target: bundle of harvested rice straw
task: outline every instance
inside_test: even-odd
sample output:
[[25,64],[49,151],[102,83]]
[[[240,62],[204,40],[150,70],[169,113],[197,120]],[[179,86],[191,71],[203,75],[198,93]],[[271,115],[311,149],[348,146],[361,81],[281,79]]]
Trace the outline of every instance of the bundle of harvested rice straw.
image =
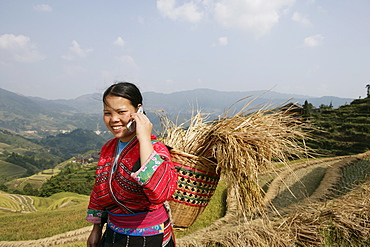
[[267,170],[273,169],[277,162],[285,163],[292,158],[301,157],[307,153],[304,143],[307,134],[302,127],[302,123],[294,116],[288,114],[289,110],[282,111],[280,107],[262,106],[251,108],[252,99],[236,114],[229,116],[230,108],[216,120],[208,121],[208,115],[198,111],[188,122],[177,125],[163,114],[159,116],[161,120],[163,130],[160,136],[162,142],[170,147],[173,161],[175,162],[179,177],[178,187],[170,203],[174,225],[180,227],[189,227],[204,210],[212,196],[220,177],[224,179],[228,187],[234,189],[238,205],[238,212],[245,216],[263,212],[263,190],[258,184],[258,174]]

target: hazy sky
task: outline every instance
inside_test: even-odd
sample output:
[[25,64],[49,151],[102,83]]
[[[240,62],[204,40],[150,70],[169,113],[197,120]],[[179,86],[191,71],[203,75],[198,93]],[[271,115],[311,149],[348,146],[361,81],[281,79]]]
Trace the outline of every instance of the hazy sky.
[[333,96],[355,98],[366,96],[366,85],[370,83],[370,0],[362,0],[185,0],[132,1],[126,0],[43,0],[0,0],[0,87],[13,92],[50,99],[69,99],[90,93],[101,92],[113,82],[122,80],[136,83],[144,92],[151,91],[166,93],[201,88],[207,88],[224,91],[274,90],[280,92],[314,96]]

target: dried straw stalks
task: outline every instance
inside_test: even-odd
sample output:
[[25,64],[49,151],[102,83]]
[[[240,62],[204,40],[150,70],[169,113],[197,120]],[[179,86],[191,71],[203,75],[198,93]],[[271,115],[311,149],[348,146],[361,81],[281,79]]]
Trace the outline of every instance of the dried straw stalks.
[[274,247],[315,246],[369,246],[370,242],[370,181],[356,188],[346,195],[329,201],[315,203],[302,205],[286,217],[275,220],[264,217],[239,224],[233,220],[233,216],[229,216],[226,221],[221,219],[210,227],[199,230],[197,233],[189,235],[177,240],[178,246],[185,247],[198,247],[223,246],[227,247],[240,246],[240,247],[247,246],[262,247],[269,246]]
[[305,205],[297,209],[295,213],[291,214],[280,227],[280,231],[290,231],[295,234],[296,241],[302,246],[334,246],[362,246],[366,246],[365,242],[370,245],[370,181],[353,190],[348,194],[324,203],[321,202]]
[[165,144],[171,147],[193,155],[200,156],[216,161],[217,165],[215,169],[227,183],[228,187],[234,189],[239,212],[245,216],[258,212],[263,213],[263,192],[258,183],[258,174],[270,169],[278,162],[286,163],[290,158],[304,157],[307,153],[304,141],[307,135],[299,121],[286,111],[282,111],[277,107],[265,106],[249,107],[254,100],[250,100],[237,114],[230,116],[231,106],[218,120],[208,121],[208,115],[198,111],[188,122],[178,125],[171,121],[164,115],[159,115],[163,129],[161,139]]

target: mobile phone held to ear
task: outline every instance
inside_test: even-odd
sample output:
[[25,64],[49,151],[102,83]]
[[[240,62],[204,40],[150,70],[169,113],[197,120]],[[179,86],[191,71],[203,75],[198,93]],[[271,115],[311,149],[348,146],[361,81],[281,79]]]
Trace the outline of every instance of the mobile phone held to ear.
[[[127,128],[129,132],[134,132],[136,128],[136,125],[135,120],[131,120],[131,122],[130,120],[126,126],[126,128]],[[143,112],[144,112],[142,107],[140,106],[138,109],[137,113],[143,114]]]

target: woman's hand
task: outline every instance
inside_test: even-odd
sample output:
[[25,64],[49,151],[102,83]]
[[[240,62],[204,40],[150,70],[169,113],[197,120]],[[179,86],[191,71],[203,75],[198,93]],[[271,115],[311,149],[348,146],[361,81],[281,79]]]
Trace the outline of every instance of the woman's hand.
[[144,141],[149,139],[150,141],[151,137],[152,129],[153,125],[152,124],[146,115],[141,113],[133,113],[132,116],[136,123],[136,135],[139,141]]
[[136,135],[138,140],[140,144],[140,154],[141,166],[143,166],[147,160],[154,150],[152,144],[151,139],[152,129],[153,125],[152,124],[146,115],[141,113],[133,113],[132,116],[136,123]]
[[93,229],[91,232],[89,237],[87,241],[87,247],[98,247],[99,241],[101,240],[102,232],[102,228],[101,224],[94,224]]

